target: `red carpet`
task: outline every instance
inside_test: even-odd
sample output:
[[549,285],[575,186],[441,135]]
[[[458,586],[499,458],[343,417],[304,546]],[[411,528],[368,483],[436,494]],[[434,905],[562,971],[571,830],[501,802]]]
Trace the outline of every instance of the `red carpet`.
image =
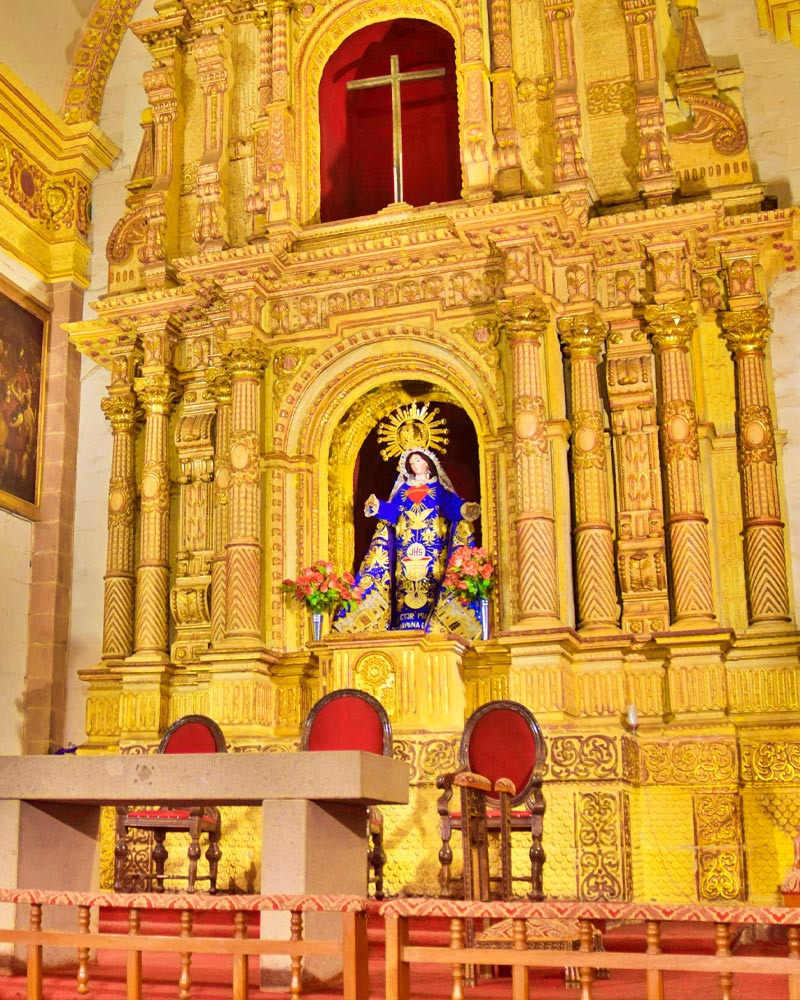
[[[192,999],[197,1000],[230,1000],[230,959],[197,956],[192,963]],[[91,968],[88,997],[106,1000],[125,1000],[124,962],[120,953],[104,952]],[[176,1000],[179,966],[177,956],[144,956],[144,996],[149,1000]],[[665,1000],[710,1000],[721,996],[719,980],[715,975],[668,971],[664,976]],[[713,929],[690,923],[664,927],[662,950],[673,955],[690,950],[695,953],[714,954]],[[598,1000],[646,1000],[644,973],[616,969],[609,979],[594,982],[591,995]],[[734,979],[732,1000],[789,1000],[785,976],[740,976]],[[412,967],[411,982],[413,1000],[448,1000],[452,981],[447,966]],[[383,926],[376,916],[370,915],[370,998],[379,1000],[384,996]],[[565,988],[562,973],[556,970],[531,970],[531,996],[537,1000],[571,1000],[578,992]],[[607,950],[645,950],[645,932],[643,924],[610,928],[603,937]],[[500,973],[467,989],[467,995],[475,1000],[497,1000],[510,997],[510,980]],[[76,1000],[75,973],[46,974],[44,993],[46,1000]],[[440,944],[448,941],[448,920],[429,920],[412,927],[412,944]],[[748,944],[739,936],[733,946],[736,954],[787,955],[784,941]],[[0,978],[0,1000],[27,1000],[25,977]],[[251,1000],[284,1000],[289,995],[285,989],[258,990],[256,961],[251,961]],[[153,933],[177,933],[173,915],[159,913],[142,928]],[[125,933],[127,925],[114,913],[103,913],[102,929]],[[207,914],[197,921],[197,930],[210,931],[215,915]],[[340,990],[306,992],[310,1000],[340,995]],[[257,921],[252,922],[250,934],[257,935]]]

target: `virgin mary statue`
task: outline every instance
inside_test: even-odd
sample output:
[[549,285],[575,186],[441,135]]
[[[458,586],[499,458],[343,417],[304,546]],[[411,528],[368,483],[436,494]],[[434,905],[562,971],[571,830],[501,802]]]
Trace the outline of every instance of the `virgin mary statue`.
[[426,447],[413,447],[400,455],[397,477],[388,500],[380,500],[373,494],[366,501],[364,511],[367,517],[377,517],[378,523],[356,579],[365,597],[352,611],[339,617],[333,626],[342,632],[375,628],[399,630],[453,631],[472,636],[478,633],[478,621],[474,611],[443,592],[442,583],[450,554],[456,546],[474,546],[473,522],[480,516],[480,504],[465,501],[457,495],[437,456]]

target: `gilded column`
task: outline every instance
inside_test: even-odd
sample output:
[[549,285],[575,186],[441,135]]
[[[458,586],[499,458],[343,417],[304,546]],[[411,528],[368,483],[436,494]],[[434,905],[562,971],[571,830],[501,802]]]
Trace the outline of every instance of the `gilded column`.
[[768,309],[762,307],[722,313],[723,336],[735,362],[737,393],[737,432],[744,507],[744,548],[750,625],[786,622],[791,619],[785,552],[784,525],[781,517],[773,420],[769,402],[765,362],[765,350],[770,331]]
[[701,485],[700,454],[696,412],[692,396],[688,344],[697,325],[690,305],[686,300],[647,306],[645,313],[652,341],[655,346],[660,370],[660,426],[667,483],[668,519],[673,590],[674,624],[682,626],[715,625],[715,616],[707,519],[704,513]]
[[224,640],[226,632],[226,556],[228,537],[229,490],[231,478],[230,449],[231,445],[231,387],[230,378],[220,370],[215,370],[212,384],[217,403],[216,417],[213,536],[211,599],[211,642],[214,647]]
[[570,376],[572,407],[571,465],[573,474],[574,524],[579,628],[586,630],[617,630],[620,612],[615,577],[613,533],[609,510],[608,481],[603,419],[597,372],[599,354],[606,337],[606,325],[593,314],[564,317],[557,322],[565,354],[570,360]]
[[144,412],[144,452],[141,481],[141,508],[139,530],[139,557],[136,581],[135,642],[134,660],[146,663],[168,663],[168,646],[170,487],[168,456],[169,417],[175,390],[170,374],[163,371],[137,379],[136,390]]
[[558,186],[562,190],[573,182],[586,180],[587,172],[581,148],[581,114],[577,94],[577,77],[573,23],[575,12],[575,0],[545,0],[545,14],[549,28],[554,78],[554,124],[557,140],[557,151],[554,176]]
[[461,145],[463,174],[463,195],[466,199],[486,196],[492,191],[492,181],[487,142],[491,134],[490,101],[489,91],[490,83],[484,59],[484,33],[479,0],[462,0],[461,13],[464,30],[463,39],[462,68],[465,99],[465,111]]
[[517,545],[517,619],[520,624],[550,626],[559,622],[559,599],[557,571],[552,462],[548,437],[543,372],[542,341],[549,319],[547,311],[538,299],[532,298],[508,301],[502,305],[506,315],[505,330],[511,345],[513,380],[514,452],[516,473],[517,513],[515,528]]
[[112,454],[108,501],[108,540],[106,570],[104,578],[104,602],[102,660],[107,663],[123,660],[133,652],[135,594],[135,540],[136,474],[135,439],[139,412],[136,398],[129,385],[129,356],[114,358],[112,377],[112,392],[100,403],[112,430]]
[[228,539],[226,547],[226,642],[248,646],[261,642],[262,570],[261,509],[262,494],[260,470],[260,395],[263,370],[268,361],[268,355],[261,343],[252,339],[224,344],[226,368],[231,378],[230,476],[228,492]]
[[291,6],[288,0],[273,0],[271,24],[272,29],[271,48],[271,101],[269,108],[268,146],[269,150],[267,167],[263,188],[263,201],[268,221],[272,223],[288,221],[292,216],[291,195],[297,190],[296,175],[297,169],[294,150],[294,117],[291,105],[289,61],[290,51],[290,20]]
[[221,173],[227,168],[227,154],[228,108],[226,99],[229,83],[226,66],[227,44],[225,36],[226,21],[224,8],[219,7],[210,12],[211,19],[202,23],[202,34],[194,40],[194,53],[198,71],[198,78],[205,100],[204,152],[198,170],[195,190],[198,200],[197,215],[194,228],[194,238],[202,250],[221,248],[227,244],[225,237],[226,221],[222,195]]
[[265,214],[267,193],[266,187],[269,167],[269,108],[272,98],[272,16],[266,0],[261,0],[254,8],[252,14],[253,21],[258,33],[259,44],[258,55],[258,117],[253,123],[254,153],[253,164],[253,189],[246,199],[246,208],[253,221],[253,232],[255,236],[262,236],[265,230],[266,218]]
[[640,147],[638,165],[639,186],[648,207],[671,202],[675,187],[672,162],[667,147],[667,136],[661,92],[658,47],[655,24],[656,0],[622,0],[630,44],[629,48],[637,94],[635,115]]
[[516,93],[515,78],[512,66],[511,19],[510,0],[491,0],[492,90],[496,167],[497,173],[496,186],[502,195],[507,196],[522,193],[524,188],[516,123]]

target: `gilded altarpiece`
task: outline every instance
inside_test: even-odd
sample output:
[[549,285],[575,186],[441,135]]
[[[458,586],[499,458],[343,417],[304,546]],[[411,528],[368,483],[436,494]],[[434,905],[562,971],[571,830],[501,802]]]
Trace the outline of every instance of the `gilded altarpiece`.
[[[221,724],[233,753],[296,752],[300,724],[321,693],[351,685],[373,693],[390,711],[396,754],[412,767],[411,803],[387,810],[388,892],[438,892],[436,776],[453,767],[464,719],[484,701],[511,697],[534,711],[546,740],[545,891],[551,896],[615,899],[774,901],[795,825],[798,655],[780,495],[780,449],[771,394],[769,288],[782,267],[794,266],[798,222],[793,210],[770,207],[753,176],[741,99],[733,77],[712,65],[702,44],[702,5],[686,0],[673,23],[664,0],[457,3],[446,0],[304,3],[165,0],[133,30],[154,58],[143,82],[143,139],[124,209],[108,243],[109,286],[93,320],[70,325],[73,344],[110,372],[105,412],[112,456],[102,658],[80,672],[87,685],[87,752],[150,752],[169,723],[189,711],[210,714]],[[456,407],[474,429],[480,536],[497,563],[489,639],[478,638],[455,609],[430,632],[376,631],[374,607],[357,608],[351,630],[330,629],[313,642],[308,612],[287,600],[281,584],[318,558],[357,568],[355,482],[369,436],[408,407]],[[320,225],[318,87],[326,61],[350,33],[392,17],[428,19],[453,35],[458,81],[462,198],[444,205],[391,204],[377,215]],[[258,885],[255,817],[231,812],[224,822],[221,885],[244,890]],[[462,442],[451,440],[440,461],[461,459]],[[514,862],[524,868],[527,846],[521,838]]]

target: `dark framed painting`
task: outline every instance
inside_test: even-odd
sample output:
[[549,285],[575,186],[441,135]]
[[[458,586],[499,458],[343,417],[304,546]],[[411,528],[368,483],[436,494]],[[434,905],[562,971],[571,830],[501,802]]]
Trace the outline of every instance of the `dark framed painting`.
[[45,368],[49,329],[49,314],[46,308],[0,277],[0,507],[32,519],[38,517],[40,497],[42,436],[43,431]]

